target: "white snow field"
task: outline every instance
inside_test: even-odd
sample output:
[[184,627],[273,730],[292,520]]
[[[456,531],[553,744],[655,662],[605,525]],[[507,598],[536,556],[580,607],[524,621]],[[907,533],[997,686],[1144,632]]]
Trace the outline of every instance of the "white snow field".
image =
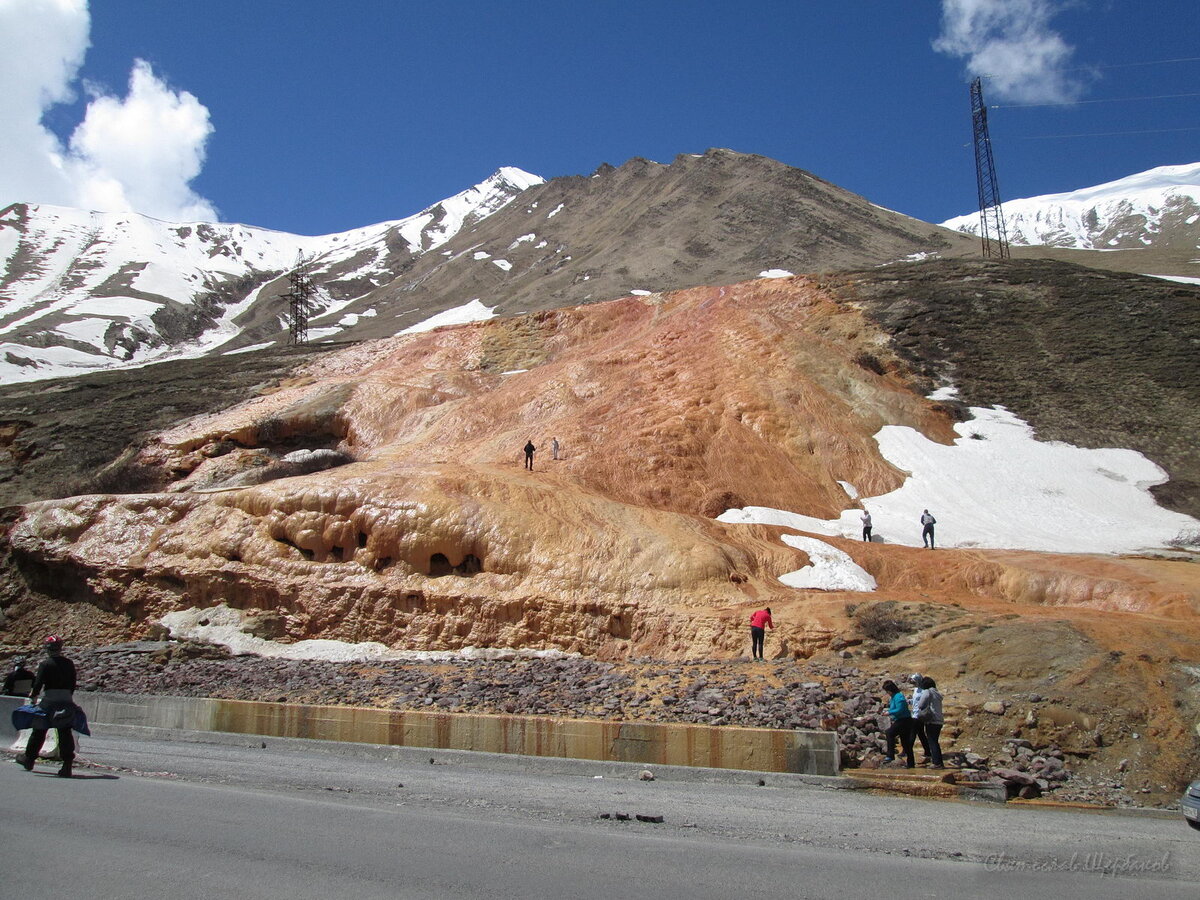
[[[1032,428],[1006,409],[972,407],[973,419],[954,426],[959,436],[950,446],[933,442],[912,427],[886,426],[875,435],[882,457],[909,475],[900,489],[884,495],[858,498],[861,506],[872,514],[875,540],[911,546],[922,546],[920,517],[927,508],[937,520],[935,531],[937,547],[1026,549],[1050,552],[1116,554],[1159,549],[1181,534],[1200,534],[1200,520],[1159,507],[1147,489],[1168,479],[1165,471],[1138,452],[1122,449],[1082,449],[1065,443],[1037,441]],[[765,507],[726,510],[718,519],[723,522],[780,525],[804,532],[856,539],[861,537],[860,508],[846,508],[838,519],[827,520]],[[828,584],[841,581],[815,561],[809,581],[823,571],[830,573]]]

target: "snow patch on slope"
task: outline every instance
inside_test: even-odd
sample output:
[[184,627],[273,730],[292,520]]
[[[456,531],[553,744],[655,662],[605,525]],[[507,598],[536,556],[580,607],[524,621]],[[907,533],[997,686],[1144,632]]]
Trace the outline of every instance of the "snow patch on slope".
[[837,591],[872,592],[876,589],[877,583],[873,576],[857,565],[849,555],[825,542],[813,538],[794,535],[783,535],[781,540],[788,545],[805,552],[810,558],[810,564],[798,570],[780,576],[779,581],[792,588]]
[[[937,546],[1021,549],[1069,553],[1125,553],[1160,548],[1182,532],[1200,532],[1199,520],[1158,506],[1148,489],[1167,480],[1167,473],[1138,452],[1122,449],[1082,449],[1065,443],[1037,441],[1030,426],[1003,408],[975,408],[972,420],[954,425],[959,437],[951,446],[935,443],[911,427],[885,426],[875,435],[882,457],[910,475],[899,489],[888,494],[860,499],[862,507],[872,514],[875,536],[889,543],[921,547],[920,515],[926,507],[937,519]],[[845,509],[838,519],[826,520],[762,506],[724,512],[718,519],[723,522],[778,525],[806,532],[855,539],[861,534],[860,509]]]
[[462,324],[489,319],[495,316],[494,307],[488,307],[481,302],[479,298],[475,298],[466,304],[443,312],[433,316],[419,323],[402,330],[398,334],[408,334],[428,331],[442,326]]
[[454,651],[399,651],[378,642],[349,643],[335,640],[316,639],[285,643],[265,640],[246,632],[246,614],[242,611],[221,605],[206,609],[194,608],[167,613],[159,622],[176,638],[224,646],[236,655],[253,654],[267,658],[345,662],[395,660],[436,661],[460,659],[499,660],[534,658],[562,659],[571,655],[555,650],[540,650],[468,647]]

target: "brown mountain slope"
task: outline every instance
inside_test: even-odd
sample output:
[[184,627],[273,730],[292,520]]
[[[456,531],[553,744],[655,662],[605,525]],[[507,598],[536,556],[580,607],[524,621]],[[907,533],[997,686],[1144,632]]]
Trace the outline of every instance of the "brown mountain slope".
[[[761,156],[716,149],[703,154],[683,154],[667,165],[635,158],[618,167],[602,166],[591,176],[563,176],[526,190],[513,203],[459,234],[445,245],[404,265],[392,281],[330,315],[312,319],[312,328],[332,326],[349,314],[366,314],[340,336],[345,339],[384,338],[442,311],[480,299],[501,316],[619,298],[635,290],[657,291],[742,281],[774,267],[798,273],[877,265],[919,254],[966,256],[978,252],[976,239],[878,207],[807,172]],[[287,288],[282,282],[266,287],[250,316],[258,317],[238,343],[247,345],[279,336],[277,314],[286,304],[277,298]]]
[[[27,505],[9,528],[4,636],[23,643],[51,625],[79,644],[150,635],[166,612],[226,605],[246,612],[276,637],[381,641],[397,649],[455,649],[469,646],[555,648],[601,658],[730,659],[744,654],[746,616],[770,604],[778,622],[771,649],[781,658],[847,653],[880,672],[929,671],[965,705],[955,727],[964,740],[1038,736],[1109,769],[1139,748],[1131,722],[1161,750],[1137,756],[1131,771],[1155,786],[1176,783],[1194,762],[1195,672],[1200,670],[1200,577],[1193,562],[988,550],[937,551],[824,537],[875,577],[875,592],[797,590],[777,580],[810,560],[779,540],[784,528],[719,524],[711,518],[727,506],[762,504],[826,517],[849,504],[839,479],[873,495],[899,485],[902,475],[881,459],[872,437],[882,424],[908,425],[945,441],[955,409],[921,397],[950,343],[914,340],[913,316],[892,336],[875,322],[896,323],[865,299],[843,300],[850,281],[791,278],[617,300],[362,344],[322,356],[246,403],[182,422],[153,436],[117,473],[154,492],[92,495]],[[1041,723],[978,712],[983,698],[1035,696]],[[959,274],[970,283],[1007,289],[983,267]],[[540,446],[532,473],[522,469],[521,448],[529,438]],[[549,460],[549,438],[560,439],[564,459]],[[882,290],[897,274],[880,269]],[[331,467],[299,475],[297,466]]]
[[[872,436],[884,424],[910,425],[942,441],[951,437],[949,409],[924,400],[907,387],[917,377],[866,317],[809,280],[769,280],[598,304],[381,341],[332,353],[308,365],[293,383],[223,412],[185,422],[150,440],[125,471],[158,493],[80,498],[31,507],[12,532],[12,545],[27,576],[56,592],[149,619],[171,609],[226,601],[245,608],[278,608],[293,617],[290,635],[382,640],[395,646],[547,645],[612,656],[670,647],[669,654],[728,653],[739,644],[740,608],[769,600],[785,607],[800,601],[776,577],[803,564],[805,556],[776,542],[777,529],[725,526],[711,519],[729,506],[764,505],[830,518],[849,503],[839,480],[875,495],[899,486],[902,475],[881,459]],[[1189,602],[1141,583],[1102,589],[1052,581],[986,553],[948,557],[926,576],[902,548],[850,547],[887,589],[959,591],[978,583],[1007,598],[1034,597],[1118,608],[1187,610]],[[820,594],[790,650],[809,654],[844,627],[843,615]],[[534,474],[522,470],[520,449],[529,438],[542,447]],[[561,440],[564,459],[547,460],[549,438]],[[297,465],[335,467],[302,476]]]

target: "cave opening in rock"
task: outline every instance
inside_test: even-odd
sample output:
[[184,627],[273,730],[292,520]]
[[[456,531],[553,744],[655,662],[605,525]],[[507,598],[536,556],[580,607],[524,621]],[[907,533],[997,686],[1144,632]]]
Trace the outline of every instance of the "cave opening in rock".
[[446,555],[441,553],[435,553],[430,557],[429,572],[429,577],[440,577],[448,575],[464,576],[468,577],[482,571],[482,562],[475,554],[467,554],[459,565],[452,565]]

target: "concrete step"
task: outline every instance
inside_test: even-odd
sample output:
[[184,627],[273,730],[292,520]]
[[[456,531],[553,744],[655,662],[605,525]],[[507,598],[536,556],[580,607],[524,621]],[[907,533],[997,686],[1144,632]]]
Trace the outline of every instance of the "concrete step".
[[1004,802],[1005,794],[1003,787],[987,783],[959,783],[957,769],[902,768],[856,769],[843,770],[842,775],[856,783],[862,789],[884,793],[933,798],[982,799]]

